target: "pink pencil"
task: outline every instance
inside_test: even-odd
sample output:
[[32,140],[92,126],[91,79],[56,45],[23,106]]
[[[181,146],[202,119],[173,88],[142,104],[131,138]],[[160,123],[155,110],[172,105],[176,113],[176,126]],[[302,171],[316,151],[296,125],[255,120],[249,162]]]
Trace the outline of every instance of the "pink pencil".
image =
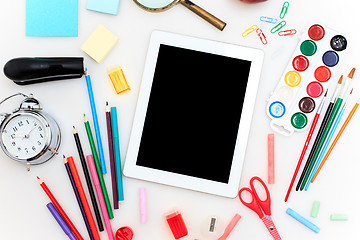
[[297,165],[290,184],[284,201],[287,202],[288,199],[295,180],[305,154],[316,126],[321,112],[323,107],[325,98],[326,98],[327,92],[326,90],[326,94],[325,92],[324,97],[321,102],[310,129],[301,154]]
[[90,171],[92,176],[95,187],[99,201],[100,207],[102,212],[105,225],[109,239],[110,240],[114,240],[114,236],[111,225],[110,221],[105,202],[101,188],[100,183],[98,178],[96,169],[93,157],[92,155],[88,155],[87,158],[89,166]]

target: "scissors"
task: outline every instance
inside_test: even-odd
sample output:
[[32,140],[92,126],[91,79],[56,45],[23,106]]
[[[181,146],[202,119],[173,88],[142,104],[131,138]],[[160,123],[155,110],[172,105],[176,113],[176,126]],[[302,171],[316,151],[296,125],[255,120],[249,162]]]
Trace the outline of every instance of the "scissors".
[[[271,218],[271,203],[270,194],[268,189],[266,185],[261,178],[255,176],[250,179],[250,185],[251,189],[246,187],[240,189],[239,194],[239,198],[240,200],[244,205],[252,210],[257,213],[259,217],[263,222],[268,230],[275,240],[281,240],[281,238]],[[254,181],[259,181],[264,188],[266,193],[266,198],[263,202],[259,197],[254,186]],[[247,202],[243,200],[242,195],[241,195],[244,191],[250,193],[250,194],[252,198],[251,202]]]

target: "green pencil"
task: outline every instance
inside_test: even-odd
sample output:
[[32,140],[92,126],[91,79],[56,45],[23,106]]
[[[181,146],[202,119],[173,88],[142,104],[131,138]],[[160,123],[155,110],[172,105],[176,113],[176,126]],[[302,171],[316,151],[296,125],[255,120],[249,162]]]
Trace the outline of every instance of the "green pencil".
[[89,122],[84,113],[84,122],[89,141],[94,160],[98,176],[105,202],[107,209],[108,214],[110,219],[113,219],[114,217],[111,206],[106,187],[102,173],[98,155],[97,152],[94,141]]
[[311,161],[308,169],[301,185],[300,190],[303,190],[310,175],[316,161],[319,155],[324,143],[331,128],[339,110],[342,104],[343,100],[343,96],[346,89],[345,90],[344,83],[342,92],[337,99],[327,124],[325,128],[319,143],[317,147],[314,155]]

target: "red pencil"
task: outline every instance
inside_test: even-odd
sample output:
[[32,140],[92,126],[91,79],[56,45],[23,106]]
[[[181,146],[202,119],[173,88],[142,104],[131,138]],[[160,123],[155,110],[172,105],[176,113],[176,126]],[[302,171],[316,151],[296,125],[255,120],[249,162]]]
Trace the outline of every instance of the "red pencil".
[[38,180],[40,185],[48,196],[60,214],[72,231],[78,240],[84,240],[83,238],[78,231],[67,215],[58,202],[51,192],[48,188],[46,184],[38,177],[37,178]]
[[301,164],[306,152],[307,148],[309,144],[314,131],[318,121],[320,114],[322,110],[323,104],[324,106],[324,101],[326,97],[327,93],[327,90],[322,100],[319,107],[314,119],[312,125],[310,129],[306,140],[301,154],[297,165],[290,184],[284,201],[287,202],[288,199],[295,180],[298,172],[300,168]]
[[74,162],[73,157],[69,156],[67,159],[72,174],[82,202],[92,233],[95,240],[100,240],[100,237],[98,231],[96,227],[95,222],[93,217],[83,188],[81,182],[80,178],[77,171],[76,166]]

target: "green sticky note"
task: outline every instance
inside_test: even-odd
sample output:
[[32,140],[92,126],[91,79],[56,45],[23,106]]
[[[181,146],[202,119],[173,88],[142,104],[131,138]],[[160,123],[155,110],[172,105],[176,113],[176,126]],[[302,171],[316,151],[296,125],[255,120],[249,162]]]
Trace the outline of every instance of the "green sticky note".
[[39,37],[74,37],[78,36],[78,0],[26,0],[26,36]]

